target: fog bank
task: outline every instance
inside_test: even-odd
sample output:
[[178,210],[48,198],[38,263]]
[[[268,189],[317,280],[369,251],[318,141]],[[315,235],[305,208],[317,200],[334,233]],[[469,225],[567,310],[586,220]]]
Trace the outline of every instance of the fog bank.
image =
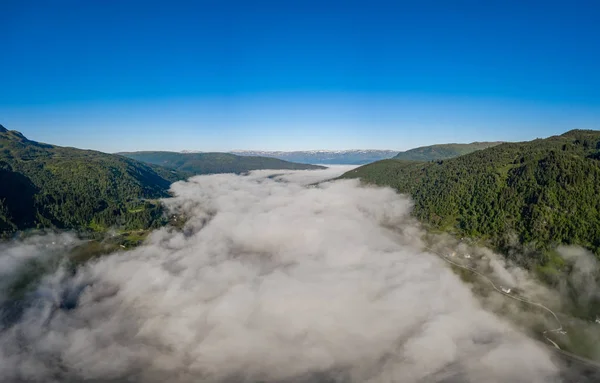
[[58,381],[200,382],[547,382],[558,381],[557,369],[546,350],[498,317],[482,309],[470,291],[442,260],[424,250],[419,225],[410,217],[411,201],[387,188],[363,187],[355,180],[329,182],[311,187],[304,186],[340,174],[329,169],[322,171],[275,172],[261,171],[245,175],[199,176],[172,186],[175,197],[164,202],[173,214],[185,215],[188,220],[182,231],[166,228],[154,232],[142,247],[108,256],[78,269],[74,275],[61,270],[43,278],[36,292],[27,297],[27,307],[17,322],[4,323],[0,333],[0,376],[10,381]]

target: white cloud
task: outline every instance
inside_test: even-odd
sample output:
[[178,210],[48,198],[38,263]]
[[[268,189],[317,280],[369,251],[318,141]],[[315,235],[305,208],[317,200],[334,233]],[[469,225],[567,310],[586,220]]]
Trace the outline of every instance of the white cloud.
[[56,302],[38,297],[18,322],[0,333],[0,377],[48,382],[90,379],[150,382],[247,382],[264,381],[305,382],[328,378],[333,381],[382,382],[455,381],[482,382],[547,382],[556,379],[557,369],[544,349],[497,317],[483,310],[466,287],[439,258],[422,250],[419,227],[410,216],[411,201],[387,188],[361,187],[356,180],[339,181],[308,188],[301,185],[331,178],[331,169],[320,172],[288,172],[279,179],[265,177],[268,172],[255,172],[248,176],[218,175],[196,177],[173,185],[174,198],[164,202],[175,213],[184,213],[190,218],[182,232],[164,228],[152,234],[146,244],[134,250],[108,256],[79,270],[75,277],[57,273],[46,278],[40,287],[77,303],[75,310],[58,309]]

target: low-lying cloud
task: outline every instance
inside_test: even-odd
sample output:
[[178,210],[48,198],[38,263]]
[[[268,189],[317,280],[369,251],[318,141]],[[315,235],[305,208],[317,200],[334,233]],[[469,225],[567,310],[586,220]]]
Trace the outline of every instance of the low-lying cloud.
[[510,324],[483,309],[470,291],[442,260],[424,250],[419,227],[410,216],[411,201],[387,188],[362,187],[356,180],[329,182],[311,187],[304,186],[336,175],[331,169],[323,172],[287,172],[275,176],[263,171],[244,176],[218,175],[196,177],[172,186],[175,197],[164,202],[173,213],[188,217],[184,230],[164,228],[153,233],[142,247],[108,256],[79,268],[74,275],[61,269],[43,278],[36,290],[46,294],[29,294],[26,307],[17,321],[4,323],[0,333],[0,376],[7,381],[39,381],[220,382],[557,382],[559,372],[545,348],[514,329]]

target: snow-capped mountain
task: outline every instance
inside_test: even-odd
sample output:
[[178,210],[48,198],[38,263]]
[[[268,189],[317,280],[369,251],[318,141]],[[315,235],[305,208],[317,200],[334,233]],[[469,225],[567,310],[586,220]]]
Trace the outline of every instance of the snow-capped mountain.
[[236,150],[230,152],[230,153],[243,156],[258,156],[271,157],[293,162],[312,164],[353,164],[360,165],[393,157],[399,152],[394,150],[366,150],[354,149],[352,150],[318,150],[296,151],[268,151]]

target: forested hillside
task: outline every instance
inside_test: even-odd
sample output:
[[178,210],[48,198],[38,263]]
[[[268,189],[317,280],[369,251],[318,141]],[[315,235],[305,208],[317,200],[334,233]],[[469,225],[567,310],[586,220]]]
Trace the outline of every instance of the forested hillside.
[[393,158],[399,160],[422,161],[442,160],[452,158],[471,153],[475,151],[484,149],[501,144],[503,142],[474,142],[467,144],[459,144],[455,143],[447,144],[442,144],[420,147],[399,153]]
[[170,184],[187,176],[187,174],[144,164],[135,160],[94,151],[54,146],[29,140],[20,133],[0,127],[0,232],[5,234],[21,229],[40,227],[104,229],[114,225],[129,228],[146,228],[159,224],[163,214],[160,206],[154,199],[167,197]]
[[198,175],[203,174],[228,173],[243,173],[251,170],[266,169],[284,169],[288,170],[317,169],[323,169],[323,167],[314,165],[294,163],[274,158],[249,156],[242,156],[226,153],[185,153],[154,151],[143,151],[141,152],[133,152],[117,153],[123,156],[151,164],[155,164],[168,168],[191,173]]
[[559,244],[579,244],[600,255],[600,131],[573,130],[559,136],[518,143],[507,143],[452,159],[432,162],[421,162],[386,160],[367,165],[346,173],[343,178],[361,178],[364,182],[392,186],[400,192],[410,194],[415,202],[414,215],[435,227],[489,240],[499,247],[506,249],[517,244],[536,249],[547,249]]

